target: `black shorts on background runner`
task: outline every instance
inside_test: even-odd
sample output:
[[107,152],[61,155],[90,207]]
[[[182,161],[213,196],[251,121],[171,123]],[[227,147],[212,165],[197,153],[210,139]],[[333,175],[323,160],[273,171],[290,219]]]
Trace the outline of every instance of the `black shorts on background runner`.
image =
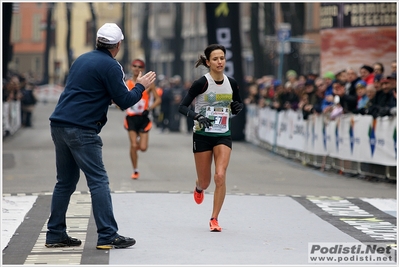
[[138,133],[143,132],[147,132],[151,129],[152,125],[151,121],[150,120],[147,116],[135,115],[137,116],[126,116],[125,121],[125,128],[129,131],[135,131]]

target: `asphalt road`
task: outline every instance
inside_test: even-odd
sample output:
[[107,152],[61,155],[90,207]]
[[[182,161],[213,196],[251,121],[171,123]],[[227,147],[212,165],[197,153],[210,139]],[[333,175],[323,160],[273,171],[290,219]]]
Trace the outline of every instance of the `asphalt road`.
[[[396,247],[396,235],[397,193],[396,184],[384,182],[372,182],[353,177],[342,176],[332,172],[323,172],[290,160],[245,142],[233,142],[233,150],[227,173],[227,195],[219,220],[223,229],[222,233],[210,233],[207,225],[211,214],[213,185],[206,191],[204,204],[196,205],[191,197],[196,177],[191,145],[191,135],[186,133],[183,124],[181,133],[161,132],[155,126],[150,133],[149,150],[139,154],[140,179],[131,180],[132,167],[130,163],[128,137],[123,125],[124,113],[113,107],[109,110],[107,123],[100,134],[103,140],[103,158],[109,176],[115,215],[119,226],[120,234],[135,237],[137,245],[127,249],[107,251],[96,250],[96,228],[91,212],[90,195],[82,172],[76,193],[72,197],[67,216],[67,222],[69,234],[82,240],[82,246],[77,248],[49,249],[44,246],[47,219],[49,215],[51,195],[55,182],[55,170],[54,149],[50,135],[48,118],[55,107],[54,103],[39,103],[34,112],[33,128],[22,128],[15,135],[3,139],[3,202],[2,223],[3,265],[9,265],[122,265],[137,266],[160,265],[200,265],[215,266],[219,265],[268,266],[293,264],[302,266],[315,263],[309,261],[309,245],[322,243],[343,245],[373,242],[386,247]],[[379,265],[387,262],[372,262]]]
[[[304,195],[311,195],[396,198],[397,193],[395,184],[384,182],[371,182],[356,178],[339,175],[333,172],[322,172],[270,152],[243,141],[235,141],[227,174],[227,192],[242,193]],[[180,133],[162,133],[155,127],[151,130],[148,150],[144,153],[139,153],[139,168],[142,176],[136,181],[130,179],[132,169],[129,157],[129,145],[127,133],[123,127],[124,113],[115,108],[111,107],[108,114],[108,121],[100,134],[104,142],[103,153],[104,161],[110,180],[110,186],[112,191],[192,191],[196,176],[193,156],[191,149],[191,135],[184,132]],[[55,181],[55,170],[54,147],[51,139],[48,119],[54,107],[54,103],[39,103],[34,112],[34,128],[22,128],[13,136],[3,139],[3,193],[37,193],[52,192]],[[88,191],[83,173],[77,191]],[[212,184],[209,190],[213,191]]]

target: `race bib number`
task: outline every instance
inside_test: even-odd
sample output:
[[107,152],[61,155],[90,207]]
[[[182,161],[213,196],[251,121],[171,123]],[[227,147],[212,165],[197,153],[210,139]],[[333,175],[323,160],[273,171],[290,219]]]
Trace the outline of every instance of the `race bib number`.
[[229,109],[226,107],[212,107],[208,106],[207,108],[206,106],[206,111],[205,116],[210,119],[214,121],[211,127],[205,129],[205,132],[218,133],[224,133],[228,131],[229,129],[229,123],[228,125],[229,117]]
[[145,110],[145,106],[146,102],[144,99],[140,99],[135,105],[129,108],[129,112],[136,114],[140,114]]

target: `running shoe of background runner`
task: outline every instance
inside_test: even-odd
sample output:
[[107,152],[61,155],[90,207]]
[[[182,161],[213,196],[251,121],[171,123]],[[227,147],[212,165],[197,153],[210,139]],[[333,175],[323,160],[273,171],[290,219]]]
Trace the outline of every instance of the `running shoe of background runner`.
[[139,177],[139,172],[134,172],[131,177],[133,179],[138,179]]

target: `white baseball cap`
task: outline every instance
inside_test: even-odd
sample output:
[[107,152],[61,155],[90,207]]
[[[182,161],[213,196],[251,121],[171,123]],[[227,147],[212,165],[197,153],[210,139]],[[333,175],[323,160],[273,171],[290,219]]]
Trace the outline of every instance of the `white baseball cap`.
[[105,23],[97,32],[97,40],[102,43],[107,44],[115,44],[124,39],[124,36],[120,28],[114,23]]

